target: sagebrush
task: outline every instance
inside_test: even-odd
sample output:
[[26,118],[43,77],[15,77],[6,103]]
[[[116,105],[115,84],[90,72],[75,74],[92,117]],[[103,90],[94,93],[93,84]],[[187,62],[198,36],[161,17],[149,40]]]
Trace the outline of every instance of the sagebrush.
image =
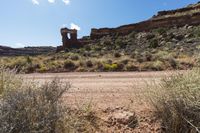
[[168,133],[193,133],[200,132],[200,70],[198,67],[197,69],[185,72],[186,73],[180,73],[174,76],[168,77],[170,78],[165,78],[159,86],[152,88],[156,90],[154,90],[153,97],[151,94],[151,100],[153,104],[156,109],[156,113],[162,121],[164,131]]

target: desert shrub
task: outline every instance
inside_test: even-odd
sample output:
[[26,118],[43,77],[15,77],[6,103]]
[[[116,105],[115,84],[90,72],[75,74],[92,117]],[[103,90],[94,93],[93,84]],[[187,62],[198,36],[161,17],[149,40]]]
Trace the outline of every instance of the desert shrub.
[[152,54],[149,52],[144,52],[143,57],[145,61],[151,61],[152,59]]
[[109,71],[114,71],[118,69],[118,65],[116,64],[104,64],[103,66],[104,70]]
[[165,33],[166,33],[167,29],[163,28],[157,28],[159,29],[155,29],[154,32],[156,32],[161,35]]
[[45,66],[41,66],[39,70],[40,73],[44,73],[48,71],[48,68]]
[[64,68],[69,70],[73,70],[76,69],[76,66],[74,62],[70,60],[66,60],[64,63]]
[[78,64],[79,67],[84,67],[85,63],[84,61],[79,61]]
[[125,65],[129,63],[130,60],[128,59],[124,59],[120,61],[120,63]]
[[122,55],[118,52],[115,52],[114,55],[115,58],[120,58],[121,56]]
[[86,51],[90,51],[91,49],[92,48],[88,45],[86,45],[85,48]]
[[86,66],[91,68],[92,66],[93,68],[93,62],[91,60],[87,60],[89,61],[86,61]]
[[71,60],[75,61],[79,60],[79,56],[76,54],[72,54],[70,57]]
[[176,39],[179,41],[183,40],[184,38],[184,36],[182,35],[176,35],[175,38]]
[[162,51],[160,50],[154,54],[154,59],[157,60],[155,59],[160,60],[166,60],[174,56],[170,55],[170,53],[166,51]]
[[98,127],[97,118],[91,109],[91,105],[86,105],[83,107],[76,109],[71,109],[64,105],[63,100],[63,94],[70,88],[70,84],[68,82],[66,85],[61,82],[57,79],[46,83],[42,85],[37,85],[33,82],[25,82],[16,74],[15,70],[11,70],[1,67],[0,70],[0,91],[1,89],[0,98],[0,133],[35,133],[33,132],[41,133],[58,133],[81,132],[95,132],[99,129]]
[[13,69],[12,70],[8,69],[3,66],[0,66],[0,96],[6,93],[12,89],[15,89],[13,90],[20,88],[22,85],[22,79],[21,77],[16,75],[17,70]]
[[98,46],[93,46],[93,50],[97,52],[101,51],[102,47],[97,45]]
[[163,62],[158,60],[153,62],[152,63],[152,69],[158,71],[160,71],[165,69],[165,66]]
[[150,41],[149,47],[151,48],[155,48],[159,47],[159,44],[157,39],[154,39]]
[[111,64],[109,65],[113,64],[113,60],[111,59],[109,59],[104,62],[107,64]]
[[27,55],[26,60],[28,64],[32,64],[32,60],[29,55],[28,57]]
[[23,87],[10,91],[5,95],[1,98],[0,111],[0,127],[1,133],[31,133],[35,132],[42,133],[61,133],[64,128],[63,118],[64,118],[65,111],[61,103],[60,99],[62,96],[66,91],[70,87],[68,83],[64,88],[58,80],[54,80],[54,81],[45,84],[39,87],[34,86],[36,85],[31,86],[29,85],[23,88]]
[[154,34],[150,33],[146,35],[146,39],[149,40],[154,38],[156,36]]
[[28,64],[21,69],[22,72],[28,73],[32,73],[38,70],[39,69],[40,70],[42,65],[43,68],[44,66],[44,64],[40,64],[39,62],[37,63],[32,63]]
[[200,28],[198,27],[194,32],[194,33],[196,37],[200,37]]
[[167,78],[164,79],[161,84],[157,88],[153,88],[155,92],[151,99],[152,99],[153,104],[157,110],[156,113],[162,120],[162,122],[164,129],[167,133],[196,133],[200,131],[200,113],[199,115],[200,109],[200,69],[194,69],[196,70],[189,71],[183,74],[178,74],[174,76]]
[[128,36],[129,38],[133,38],[134,39],[137,33],[135,31],[131,32]]
[[129,71],[138,71],[139,70],[138,66],[137,66],[133,64],[129,64],[126,66],[126,70]]
[[130,57],[134,59],[135,58],[137,54],[134,52],[130,54]]
[[104,67],[103,63],[99,61],[96,62],[96,67],[97,71],[103,71]]
[[144,62],[141,66],[141,70],[146,71],[160,71],[165,69],[164,63],[160,61],[156,60],[158,61],[148,62]]
[[141,63],[146,61],[145,60],[142,56],[137,55],[135,58],[136,58],[137,62]]
[[125,64],[124,64],[121,62],[118,62],[114,64],[117,64],[117,68],[115,68],[115,70],[120,71],[124,70]]
[[28,73],[33,73],[35,71],[35,67],[31,64],[27,65],[25,68],[25,72]]
[[120,47],[121,48],[125,48],[126,47],[126,43],[124,42],[122,37],[118,37],[115,41],[116,46]]
[[177,69],[178,65],[178,62],[173,58],[169,58],[168,61],[170,65],[173,69]]
[[23,69],[21,68],[23,67],[27,64],[27,60],[25,58],[19,57],[14,59],[9,63],[8,67],[12,69],[17,68],[19,70]]
[[140,63],[150,61],[152,60],[152,56],[150,52],[143,52],[145,53],[137,54],[135,57],[138,63],[139,62]]

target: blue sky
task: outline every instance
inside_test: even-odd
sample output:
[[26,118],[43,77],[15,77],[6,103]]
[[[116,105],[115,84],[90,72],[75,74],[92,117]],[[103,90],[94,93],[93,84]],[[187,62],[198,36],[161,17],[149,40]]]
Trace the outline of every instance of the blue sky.
[[89,35],[91,28],[111,27],[115,27],[126,24],[134,23],[145,20],[151,17],[159,11],[164,10],[180,8],[189,4],[198,2],[200,0],[1,0],[0,7],[0,45],[4,45],[13,47],[32,46],[56,46],[61,44],[60,28],[63,26],[71,27],[80,28],[79,33],[79,37]]

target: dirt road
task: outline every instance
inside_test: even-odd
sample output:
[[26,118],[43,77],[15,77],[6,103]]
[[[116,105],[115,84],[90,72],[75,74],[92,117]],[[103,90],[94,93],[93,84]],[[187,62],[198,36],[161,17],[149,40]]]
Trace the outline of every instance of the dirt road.
[[70,82],[72,86],[72,87],[69,91],[66,96],[68,104],[73,104],[71,105],[77,104],[79,105],[84,104],[91,103],[95,105],[96,109],[101,108],[113,107],[120,106],[128,105],[129,103],[133,103],[135,100],[135,95],[143,93],[142,91],[141,93],[141,88],[146,86],[147,83],[158,82],[159,82],[161,78],[171,75],[171,74],[175,72],[113,72],[114,73],[110,72],[106,73],[73,73],[43,74],[37,74],[23,75],[26,79],[30,80],[34,80],[43,83],[49,81],[56,77],[61,79],[64,83]]
[[[125,132],[130,133],[134,132],[137,133],[146,133],[150,132],[153,133],[157,133],[161,132],[160,121],[153,114],[153,108],[148,103],[148,98],[144,94],[148,92],[147,84],[151,84],[160,83],[161,79],[177,72],[113,72],[115,73],[110,72],[106,73],[73,73],[43,74],[39,74],[21,75],[27,80],[33,80],[39,84],[50,81],[56,77],[62,79],[60,80],[64,83],[70,82],[72,86],[68,92],[64,96],[65,101],[70,107],[74,107],[82,109],[90,105],[95,113],[95,115],[98,121],[97,124],[103,132],[110,133],[116,132],[117,133]],[[130,113],[135,113],[139,124],[134,128],[130,128],[126,125],[121,126],[117,124],[112,125],[108,124],[110,120],[113,116],[115,118],[121,116],[116,112],[120,111],[124,112],[122,116],[126,118],[124,114],[127,110]]]

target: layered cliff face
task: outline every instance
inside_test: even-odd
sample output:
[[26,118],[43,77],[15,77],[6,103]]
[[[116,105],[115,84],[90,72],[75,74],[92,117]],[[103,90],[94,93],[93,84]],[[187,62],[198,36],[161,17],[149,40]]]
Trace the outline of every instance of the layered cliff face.
[[146,31],[150,31],[150,30],[162,27],[163,28],[176,27],[180,27],[186,25],[199,25],[200,23],[200,3],[198,3],[196,4],[190,5],[184,8],[178,9],[177,10],[163,11],[158,12],[158,14],[154,16],[150,19],[149,20],[134,24],[126,25],[115,28],[110,28],[92,29],[91,32],[91,39],[98,39],[104,36],[111,35],[126,35],[134,31],[139,32]]
[[52,52],[55,52],[56,50],[56,48],[52,47],[33,47],[17,48],[12,48],[4,46],[1,46],[0,44],[0,56],[16,56],[31,55],[35,55],[44,54]]

